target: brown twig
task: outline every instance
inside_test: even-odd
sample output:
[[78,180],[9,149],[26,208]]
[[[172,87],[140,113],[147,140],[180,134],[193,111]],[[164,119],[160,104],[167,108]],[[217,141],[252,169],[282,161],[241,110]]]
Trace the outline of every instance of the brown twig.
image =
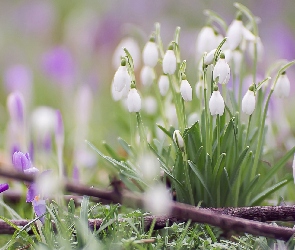
[[[173,202],[171,209],[171,215],[178,220],[192,220],[192,222],[209,224],[220,228],[227,233],[232,231],[248,233],[254,235],[286,240],[286,241],[293,237],[295,230],[289,228],[269,225],[261,222],[252,221],[227,215],[221,214],[203,209],[199,209],[195,207],[177,202]],[[120,203],[135,208],[143,208],[143,198],[140,197],[128,191],[124,190],[120,193],[109,190],[102,190],[94,188],[89,188],[83,185],[79,185],[75,183],[67,182],[64,185],[64,189],[68,192],[110,200],[116,203]],[[34,177],[25,175],[25,174],[5,170],[0,168],[0,175],[9,178],[30,182],[34,181]]]

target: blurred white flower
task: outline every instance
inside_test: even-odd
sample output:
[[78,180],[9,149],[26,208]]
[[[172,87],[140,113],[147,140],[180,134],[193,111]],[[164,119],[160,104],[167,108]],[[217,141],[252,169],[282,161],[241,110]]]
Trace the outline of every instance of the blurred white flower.
[[247,29],[247,28],[243,26],[243,37],[246,41],[253,42],[256,40],[256,39],[253,33]]
[[194,112],[195,113],[191,113],[188,117],[188,121],[186,122],[188,122],[188,126],[191,126],[198,121],[199,121],[200,117],[198,113]]
[[37,136],[41,138],[39,139],[44,139],[44,137],[50,135],[48,134],[52,134],[55,128],[56,120],[56,114],[55,110],[50,107],[42,106],[37,108],[32,112],[31,117],[31,123],[32,131],[37,134]]
[[180,149],[182,150],[184,147],[184,141],[182,136],[181,135],[179,130],[175,130],[173,134],[173,139],[176,144],[179,148]]
[[175,54],[173,50],[173,49],[169,48],[166,52],[164,56],[162,66],[163,66],[163,70],[164,74],[170,74],[170,75],[174,74],[176,70],[177,62]]
[[159,175],[160,171],[160,166],[159,162],[155,156],[152,153],[148,152],[150,153],[145,153],[139,156],[138,161],[137,159],[137,164],[142,175],[144,180],[148,182],[151,182]]
[[220,39],[216,36],[214,31],[212,27],[206,26],[202,28],[198,36],[196,45],[197,53],[197,57],[199,58],[203,56],[204,52],[208,52],[216,48],[220,42],[219,41]]
[[150,115],[152,115],[156,113],[157,111],[157,103],[156,99],[152,96],[149,96],[143,99],[143,108],[146,113]]
[[233,52],[232,50],[232,55],[233,69],[234,73],[236,76],[240,74],[241,67],[243,56],[242,52],[239,50],[234,50]]
[[171,196],[169,192],[163,184],[157,184],[148,189],[144,194],[144,205],[145,209],[153,214],[153,215],[158,216],[165,215],[169,215],[171,211],[172,201]]
[[144,65],[152,67],[155,67],[158,61],[159,55],[157,46],[154,40],[154,39],[146,43],[146,44],[143,50],[143,59]]
[[184,78],[181,82],[180,91],[181,94],[183,99],[186,101],[191,101],[192,99],[192,88],[188,81],[185,79]]
[[140,74],[141,83],[145,86],[149,86],[152,85],[153,81],[154,81],[156,76],[155,75],[154,69],[152,67],[148,66],[144,66],[141,71]]
[[227,41],[229,48],[229,49],[234,50],[238,47],[241,42],[243,38],[244,27],[242,21],[237,19],[236,19],[229,25],[226,36],[227,37]]
[[46,198],[48,197],[52,197],[56,195],[60,195],[62,193],[63,187],[61,178],[59,178],[57,174],[56,174],[50,170],[46,171],[45,171],[38,175],[36,179],[36,185],[37,189],[42,197]]
[[274,91],[275,96],[276,96],[280,98],[285,98],[289,96],[290,90],[290,82],[286,74],[286,72],[283,72],[279,77],[275,86]]
[[214,55],[216,51],[216,49],[211,50],[209,53],[208,52],[204,58],[204,63],[205,65],[209,65],[213,63],[214,57]]
[[230,78],[230,68],[225,59],[225,57],[223,53],[221,53],[220,58],[217,62],[215,66],[214,65],[213,73],[213,77],[214,81],[216,81],[218,77],[218,83],[224,84],[228,83],[228,82]]
[[113,82],[115,90],[121,92],[126,85],[131,84],[131,79],[126,66],[123,62],[124,65],[119,66],[119,67],[114,76]]
[[[112,82],[111,87],[111,91],[112,97],[114,101],[118,101],[122,99],[122,97],[123,91],[120,92],[115,89],[114,82]],[[126,88],[126,87],[127,86],[123,87]]]
[[132,57],[134,63],[134,67],[135,71],[139,66],[140,62],[140,49],[138,44],[137,41],[130,37],[126,37],[128,38],[124,38],[119,44],[115,50],[112,61],[113,63],[113,67],[115,68],[119,67],[121,61],[121,57],[127,56],[126,55],[124,49],[125,48],[128,50]]
[[[256,41],[257,45],[257,57],[258,61],[262,61],[264,53],[264,47],[261,41],[260,37],[257,37]],[[254,59],[255,55],[254,50],[255,40],[254,42],[250,42],[248,45],[248,52],[251,58]]]
[[253,90],[253,86],[250,86],[242,100],[242,111],[248,115],[252,115],[255,109],[256,100],[255,98],[255,94]]
[[224,100],[219,91],[217,87],[217,91],[216,88],[215,88],[210,98],[209,103],[209,109],[212,116],[217,115],[218,115],[222,116],[224,112],[225,104],[224,105]]
[[139,112],[141,108],[141,98],[136,89],[135,88],[131,88],[133,89],[130,89],[127,99],[127,104],[129,113],[130,112]]
[[161,95],[164,96],[166,95],[169,89],[169,79],[167,75],[161,75],[158,81],[159,90]]

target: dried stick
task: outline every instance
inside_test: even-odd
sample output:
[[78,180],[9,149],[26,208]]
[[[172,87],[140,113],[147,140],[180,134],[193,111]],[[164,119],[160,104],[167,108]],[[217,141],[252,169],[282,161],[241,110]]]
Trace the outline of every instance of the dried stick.
[[[193,206],[184,204],[177,202],[173,202],[171,209],[171,216],[175,217],[178,220],[192,220],[192,222],[203,223],[209,224],[220,228],[227,233],[233,232],[241,232],[248,233],[253,235],[262,236],[279,239],[287,241],[295,234],[295,230],[289,228],[269,225],[264,223],[252,221],[240,218],[236,218],[228,215],[219,214],[205,209],[199,209]],[[120,203],[133,208],[143,208],[143,198],[140,197],[128,191],[124,190],[122,191],[114,185],[114,190],[102,190],[94,188],[89,188],[83,185],[69,182],[65,182],[64,189],[68,192],[110,200],[116,203]],[[9,178],[30,182],[34,181],[34,177],[12,171],[8,171],[0,167],[0,175]]]

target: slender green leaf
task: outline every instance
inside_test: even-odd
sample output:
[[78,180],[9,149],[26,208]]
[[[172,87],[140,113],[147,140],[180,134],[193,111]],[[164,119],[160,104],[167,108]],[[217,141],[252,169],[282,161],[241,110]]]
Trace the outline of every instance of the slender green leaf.
[[119,137],[118,140],[119,143],[127,153],[129,156],[133,157],[135,156],[135,152],[131,145],[130,145],[123,139]]

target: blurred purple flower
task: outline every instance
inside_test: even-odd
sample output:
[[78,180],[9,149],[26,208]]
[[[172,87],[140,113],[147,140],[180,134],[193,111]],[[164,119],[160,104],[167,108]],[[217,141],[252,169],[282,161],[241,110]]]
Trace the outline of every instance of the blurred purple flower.
[[18,152],[14,152],[12,158],[12,162],[16,170],[24,172],[26,170],[32,167],[31,160],[30,162],[29,153],[25,154],[19,151]]
[[44,220],[44,216],[41,215],[44,215],[46,212],[46,203],[44,199],[39,199],[38,197],[34,197],[36,198],[32,201],[33,208],[35,212],[35,213],[38,217],[40,216],[43,216],[38,219],[44,224],[45,218]]
[[46,53],[43,57],[42,63],[44,71],[52,80],[60,84],[65,85],[69,85],[73,84],[75,72],[75,67],[73,58],[70,52],[67,48],[63,47],[56,47]]
[[0,184],[0,193],[1,193],[9,189],[9,185],[6,183],[2,184]]
[[10,94],[7,99],[7,107],[12,121],[14,121],[21,126],[24,122],[24,99],[22,94],[18,92],[14,92]]
[[73,168],[72,177],[75,182],[78,183],[80,179],[80,173],[79,168],[75,165]]
[[33,79],[32,73],[30,69],[23,65],[18,64],[20,65],[14,65],[6,69],[5,73],[4,74],[4,82],[6,90],[8,93],[17,91],[23,93],[26,97],[31,91],[31,90]]

